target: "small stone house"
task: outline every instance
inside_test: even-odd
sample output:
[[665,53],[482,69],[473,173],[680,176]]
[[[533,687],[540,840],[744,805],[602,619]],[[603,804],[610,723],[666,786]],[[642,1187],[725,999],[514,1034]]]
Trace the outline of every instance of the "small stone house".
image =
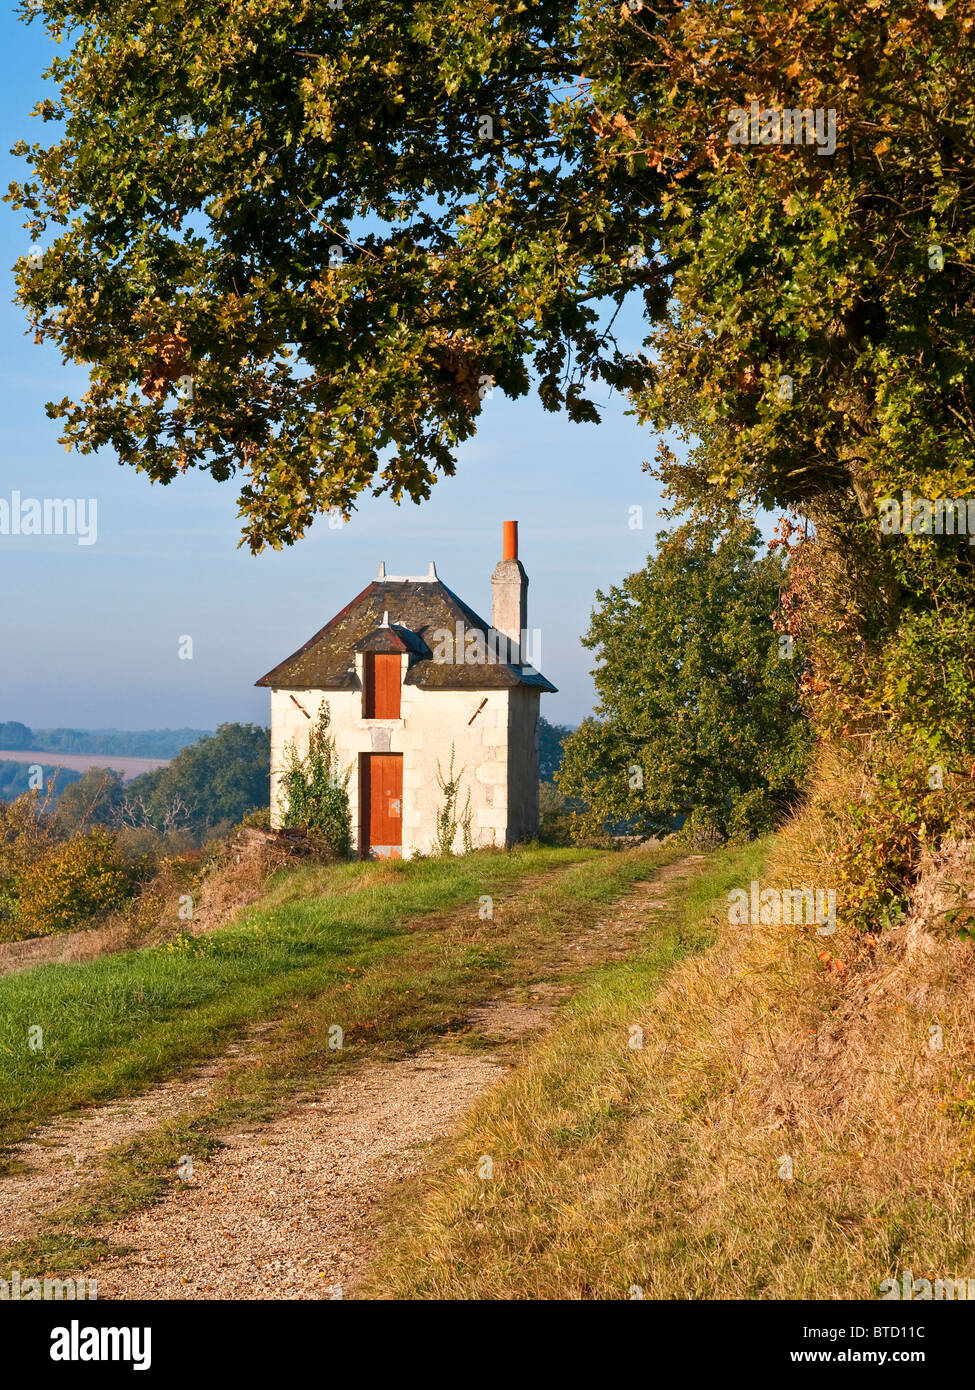
[[518,557],[517,522],[503,523],[503,557],[492,574],[492,621],[490,626],[439,579],[433,563],[423,577],[390,576],[380,564],[378,576],[303,646],[255,683],[271,689],[271,824],[281,824],[280,778],[289,741],[303,754],[322,702],[327,702],[341,768],[348,768],[354,843],[363,857],[404,857],[433,851],[445,795],[439,781],[449,779],[453,749],[453,773],[459,777],[458,811],[467,826],[467,837],[458,825],[453,848],[503,846],[535,835],[538,823],[538,724],[541,694],[556,688],[527,661],[530,654],[538,659],[527,628],[527,574]]

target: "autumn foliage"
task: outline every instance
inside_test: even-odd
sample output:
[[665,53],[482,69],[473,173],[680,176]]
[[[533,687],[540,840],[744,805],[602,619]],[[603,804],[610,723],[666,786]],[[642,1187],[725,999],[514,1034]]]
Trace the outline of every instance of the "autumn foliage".
[[130,893],[131,876],[121,858],[113,836],[104,830],[95,829],[56,848],[30,865],[21,875],[18,885],[20,923],[33,935],[43,935],[84,925],[94,916],[121,905]]

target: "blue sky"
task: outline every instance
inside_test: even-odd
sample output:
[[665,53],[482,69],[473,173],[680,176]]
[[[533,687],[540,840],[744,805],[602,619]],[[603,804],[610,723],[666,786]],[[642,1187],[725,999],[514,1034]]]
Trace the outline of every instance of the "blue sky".
[[[491,572],[500,554],[501,521],[519,519],[522,558],[529,575],[529,626],[541,630],[542,669],[560,691],[543,699],[543,713],[555,722],[576,723],[592,709],[591,656],[581,645],[597,587],[606,588],[642,565],[659,527],[660,488],[640,467],[656,450],[657,439],[626,416],[623,398],[608,399],[600,426],[581,426],[545,412],[533,395],[512,403],[496,391],[483,410],[478,436],[460,451],[456,477],[442,480],[421,507],[365,497],[348,527],[334,531],[324,519],[294,548],[255,557],[238,548],[237,486],[194,475],[163,489],[110,458],[68,454],[57,442],[58,426],[44,415],[45,402],[83,391],[86,374],[62,364],[56,350],[34,345],[13,298],[12,262],[30,248],[17,213],[0,206],[0,366],[0,496],[97,498],[98,542],[82,547],[73,536],[0,536],[4,660],[0,666],[0,719],[18,719],[34,727],[214,727],[224,720],[268,721],[268,694],[252,682],[301,644],[374,577],[381,559],[392,574],[422,574],[434,559],[441,579],[489,620]],[[27,167],[6,152],[16,139],[40,140],[47,132],[29,116],[53,47],[37,22],[26,28],[9,11],[4,18],[0,116],[3,189]],[[623,325],[627,346],[638,346],[641,325],[633,313]],[[179,640],[193,637],[193,660],[179,659]],[[643,530],[630,527],[630,507],[643,507]]]

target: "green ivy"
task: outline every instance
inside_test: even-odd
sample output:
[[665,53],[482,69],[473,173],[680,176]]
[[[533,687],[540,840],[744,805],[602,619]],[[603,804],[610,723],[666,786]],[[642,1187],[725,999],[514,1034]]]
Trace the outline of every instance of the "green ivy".
[[304,828],[340,857],[348,856],[351,849],[351,816],[348,788],[351,769],[341,770],[338,764],[334,736],[329,734],[330,712],[327,703],[323,701],[315,723],[309,731],[308,751],[304,757],[299,755],[292,739],[286,745],[278,801],[284,828]]

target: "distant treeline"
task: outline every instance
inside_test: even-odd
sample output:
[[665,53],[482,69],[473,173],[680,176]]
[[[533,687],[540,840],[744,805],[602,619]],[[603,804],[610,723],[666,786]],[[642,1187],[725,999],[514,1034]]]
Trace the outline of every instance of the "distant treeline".
[[180,752],[167,766],[138,776],[123,789],[120,782],[103,793],[102,804],[109,817],[117,811],[128,824],[150,826],[158,830],[185,829],[201,835],[222,825],[228,828],[254,810],[266,808],[269,804],[270,730],[251,724],[227,723]]
[[[36,788],[54,820],[59,834],[69,835],[98,826],[117,831],[122,828],[182,836],[187,843],[198,843],[219,831],[226,830],[252,812],[269,807],[270,730],[259,726],[229,723],[178,752],[168,765],[140,775],[127,784],[117,770],[95,765],[83,773],[62,769],[54,780],[54,768],[44,766],[44,784]],[[29,765],[0,761],[0,805],[31,789],[28,784]]]
[[90,730],[62,728],[34,730],[17,721],[0,722],[0,750],[32,750],[78,754],[162,758],[173,758],[184,748],[211,734],[212,730],[185,729],[173,730],[122,731],[114,729]]
[[[27,750],[35,747],[52,752],[113,755],[170,757],[169,766],[145,773],[125,785],[120,774],[97,765],[84,773],[59,769],[52,799],[66,828],[85,824],[124,825],[205,835],[218,826],[234,824],[251,811],[269,806],[269,731],[259,726],[231,723],[221,725],[215,735],[190,730],[129,733],[115,731],[31,730],[23,724],[0,724],[0,748]],[[551,783],[563,757],[562,742],[571,729],[539,720],[539,769],[542,782]],[[29,764],[0,761],[0,801],[11,801],[28,790]],[[44,762],[43,792],[50,791],[55,770]]]

